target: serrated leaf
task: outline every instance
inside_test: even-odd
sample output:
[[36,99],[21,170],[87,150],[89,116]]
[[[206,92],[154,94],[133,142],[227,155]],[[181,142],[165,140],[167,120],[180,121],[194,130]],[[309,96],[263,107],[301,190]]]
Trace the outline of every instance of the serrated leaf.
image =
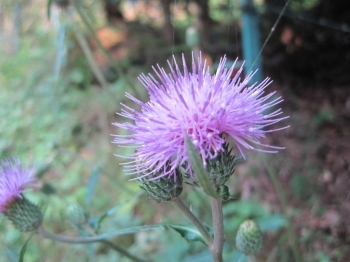
[[22,262],[24,261],[24,257],[27,249],[27,245],[28,245],[30,238],[31,240],[32,235],[30,235],[30,236],[25,243],[22,248],[20,252],[20,256],[19,257],[18,262]]
[[198,182],[203,189],[206,194],[216,199],[220,199],[220,197],[216,192],[211,183],[208,173],[205,168],[204,168],[199,154],[190,138],[186,135],[185,142],[186,148],[189,159]]
[[204,239],[200,233],[196,229],[188,227],[173,225],[168,225],[168,227],[174,230],[180,234],[185,240],[189,242],[193,242],[198,241],[203,243],[206,244]]

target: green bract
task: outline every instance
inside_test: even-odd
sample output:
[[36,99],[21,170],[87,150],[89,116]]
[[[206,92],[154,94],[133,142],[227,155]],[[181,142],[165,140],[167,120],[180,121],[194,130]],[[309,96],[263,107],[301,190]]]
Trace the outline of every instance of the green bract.
[[8,218],[10,220],[13,222],[14,226],[22,232],[29,232],[34,231],[39,228],[42,223],[43,219],[43,215],[39,207],[23,197],[21,198],[17,198],[10,203],[6,208],[6,210],[4,213]]

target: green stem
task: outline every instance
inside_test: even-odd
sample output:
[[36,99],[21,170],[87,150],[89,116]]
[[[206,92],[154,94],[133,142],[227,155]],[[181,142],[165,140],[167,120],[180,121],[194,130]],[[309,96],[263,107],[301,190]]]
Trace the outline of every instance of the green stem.
[[223,260],[222,255],[224,240],[224,233],[223,216],[222,205],[222,201],[221,199],[217,199],[210,197],[210,201],[212,210],[213,223],[214,235],[214,239],[211,247],[210,248],[214,262],[222,262]]
[[68,7],[66,10],[66,14],[69,21],[74,31],[77,40],[88,62],[90,68],[95,76],[101,87],[105,90],[107,90],[108,85],[103,74],[96,63],[93,56],[87,41],[84,36],[81,32],[77,27],[73,18],[72,12]]
[[268,163],[266,157],[263,157],[263,160],[266,167],[271,180],[277,193],[278,198],[280,203],[282,212],[285,217],[286,217],[288,221],[287,232],[290,244],[291,244],[294,260],[296,262],[302,262],[298,248],[297,241],[297,237],[294,230],[293,230],[291,221],[290,217],[287,213],[286,206],[287,208],[287,201],[286,196],[282,187],[278,179],[275,171],[273,167],[269,164]]
[[212,245],[212,238],[207,230],[203,225],[201,222],[189,209],[179,197],[176,198],[171,200],[171,203],[175,206],[181,211],[183,215],[187,217],[194,226],[196,227],[203,237],[206,243],[209,247]]
[[37,230],[38,235],[42,236],[42,237],[50,239],[54,241],[67,243],[74,244],[85,244],[89,243],[100,242],[108,245],[115,250],[121,254],[129,258],[134,261],[139,262],[146,262],[148,261],[139,258],[131,254],[125,249],[107,240],[100,236],[91,237],[79,238],[81,237],[74,238],[76,237],[71,237],[63,236],[51,233],[45,230],[45,228],[41,226]]

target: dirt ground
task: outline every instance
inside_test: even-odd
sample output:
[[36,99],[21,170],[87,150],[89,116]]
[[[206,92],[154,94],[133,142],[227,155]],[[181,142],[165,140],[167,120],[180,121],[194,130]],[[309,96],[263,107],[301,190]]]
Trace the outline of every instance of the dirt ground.
[[[277,161],[283,168],[279,170],[279,175],[287,194],[289,203],[295,208],[300,209],[300,214],[296,215],[294,221],[294,228],[302,240],[310,235],[313,240],[301,247],[302,254],[321,251],[334,261],[349,261],[350,251],[350,116],[350,50],[349,45],[335,40],[343,38],[338,36],[338,32],[323,32],[327,37],[325,42],[318,42],[316,37],[307,39],[303,38],[303,34],[286,26],[279,32],[280,41],[268,47],[265,54],[265,61],[267,65],[266,73],[274,79],[271,90],[278,90],[284,99],[283,108],[286,114],[290,115],[289,122],[291,126],[284,132],[277,132],[268,138],[278,144],[286,146],[286,150],[282,153],[285,159]],[[269,187],[266,192],[275,192],[268,182]],[[319,34],[315,28],[310,27],[314,34]],[[282,38],[288,34],[292,34],[287,40]],[[343,37],[349,37],[349,33],[343,33]],[[314,50],[324,50],[316,54]],[[313,66],[305,66],[304,61]],[[296,44],[299,40],[300,45]]]

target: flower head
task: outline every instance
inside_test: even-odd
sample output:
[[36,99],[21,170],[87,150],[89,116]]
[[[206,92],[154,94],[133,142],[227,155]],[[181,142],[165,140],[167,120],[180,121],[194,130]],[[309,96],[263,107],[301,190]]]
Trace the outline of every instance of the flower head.
[[[266,111],[282,101],[281,97],[272,99],[274,92],[264,96],[264,91],[271,81],[267,78],[259,84],[247,86],[253,74],[251,72],[244,80],[240,79],[242,68],[232,77],[235,64],[230,69],[225,68],[226,58],[221,59],[216,73],[211,75],[207,66],[200,55],[197,62],[192,57],[192,70],[187,69],[184,55],[183,60],[183,73],[180,69],[174,57],[173,64],[168,61],[171,73],[167,73],[162,67],[153,68],[158,80],[151,75],[141,75],[139,79],[149,93],[149,101],[145,103],[129,94],[125,95],[141,107],[140,112],[123,104],[122,112],[118,114],[133,121],[133,123],[112,123],[116,126],[131,131],[129,135],[115,135],[114,143],[123,146],[136,146],[136,152],[126,157],[132,160],[124,164],[129,174],[148,176],[155,180],[154,174],[162,170],[167,170],[157,177],[166,176],[176,176],[176,168],[182,166],[186,168],[186,172],[192,173],[184,142],[186,136],[190,137],[197,148],[205,167],[208,160],[216,157],[218,153],[223,151],[226,139],[233,139],[240,153],[244,156],[244,149],[275,153],[280,148],[262,144],[259,140],[265,137],[265,133],[279,130],[280,129],[266,130],[267,126],[277,123],[287,117],[279,117],[282,113],[281,108],[267,114]],[[261,146],[266,149],[258,148],[253,145]]]
[[23,167],[18,159],[9,159],[0,161],[0,212],[6,212],[7,206],[11,204],[14,200],[18,199],[22,199],[22,193],[26,187],[32,185],[36,181],[36,177],[34,175],[34,169],[27,167]]

